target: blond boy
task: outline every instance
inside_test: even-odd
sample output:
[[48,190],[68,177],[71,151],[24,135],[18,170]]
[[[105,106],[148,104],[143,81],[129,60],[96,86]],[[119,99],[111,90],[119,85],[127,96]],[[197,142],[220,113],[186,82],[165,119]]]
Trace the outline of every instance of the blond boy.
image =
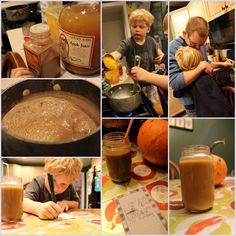
[[194,48],[187,46],[185,47],[181,47],[176,51],[175,58],[179,67],[182,71],[187,71],[195,69],[200,63],[203,60],[202,53],[198,50]]
[[[46,173],[44,175],[35,177],[28,185],[24,192],[23,211],[36,215],[42,219],[52,219],[56,218],[61,213],[70,209],[74,209],[79,207],[79,198],[72,184],[72,183],[80,174],[82,166],[80,159],[76,158],[49,158],[45,160],[45,165],[44,169]],[[53,201],[49,183],[48,174],[50,174],[53,176],[54,186],[54,192],[56,199],[53,203]]]
[[152,23],[153,25],[154,18],[152,14],[144,9],[137,9],[130,14],[129,21],[131,34],[131,38],[122,41],[119,46],[117,50],[110,54],[117,60],[121,60],[120,59],[125,56],[126,58],[127,66],[130,70],[135,64],[134,61],[135,55],[139,55],[141,58],[141,62],[140,67],[150,72],[155,70],[155,60],[159,63],[164,55],[160,49],[158,49],[154,38],[146,35],[149,33]]
[[[188,92],[185,88],[199,78],[202,72],[204,72],[210,75],[212,74],[214,68],[221,67],[231,67],[233,64],[226,62],[214,62],[210,63],[207,58],[205,43],[208,37],[209,31],[209,26],[206,20],[200,16],[190,17],[183,32],[183,35],[178,37],[174,40],[169,43],[169,83],[170,87],[174,90],[174,95],[179,98],[180,102],[184,105],[187,113],[191,117],[197,116],[195,106],[192,95]],[[178,65],[175,58],[176,51],[181,47],[186,47],[184,46],[188,46],[200,51],[202,55],[203,59],[198,65],[197,67],[191,70],[183,71]]]
[[[201,117],[223,117],[230,116],[230,108],[225,97],[218,86],[215,80],[211,78],[208,74],[203,72],[200,77],[196,80],[188,87],[188,91],[191,95],[193,99],[196,112],[196,116]],[[181,47],[176,51],[175,58],[178,65],[181,70],[185,72],[193,70],[198,67],[201,62],[202,62],[203,58],[201,51],[191,47],[187,46],[185,47]]]

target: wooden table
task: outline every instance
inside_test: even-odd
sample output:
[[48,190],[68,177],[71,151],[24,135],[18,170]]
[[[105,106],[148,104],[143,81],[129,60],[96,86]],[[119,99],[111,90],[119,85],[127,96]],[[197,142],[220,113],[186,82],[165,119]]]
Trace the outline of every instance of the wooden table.
[[202,234],[200,235],[217,234],[226,235],[230,234],[235,235],[234,228],[235,230],[235,222],[234,215],[235,217],[234,204],[235,206],[234,197],[234,178],[230,178],[225,181],[224,185],[219,187],[215,188],[215,199],[213,207],[210,211],[203,213],[191,213],[187,211],[184,207],[182,200],[180,184],[180,180],[170,180],[170,223],[170,234]]
[[88,234],[99,235],[101,234],[100,223],[100,209],[85,209],[87,210],[79,209],[71,210],[67,212],[69,216],[74,218],[72,219],[60,219],[60,218],[52,220],[41,220],[36,216],[29,214],[24,213],[23,217],[21,222],[6,223],[2,223],[2,234],[27,234],[31,235],[38,234],[61,234],[65,235],[72,234]]
[[158,207],[161,211],[161,213],[168,223],[168,180],[167,171],[161,169],[157,169],[154,165],[151,165],[144,161],[142,155],[138,151],[136,146],[132,143],[132,154],[131,179],[128,183],[120,184],[115,184],[110,178],[105,160],[103,160],[102,169],[103,173],[102,182],[102,230],[104,234],[125,234],[125,232],[115,203],[114,198],[123,194],[131,190],[137,189],[143,187],[147,190]]

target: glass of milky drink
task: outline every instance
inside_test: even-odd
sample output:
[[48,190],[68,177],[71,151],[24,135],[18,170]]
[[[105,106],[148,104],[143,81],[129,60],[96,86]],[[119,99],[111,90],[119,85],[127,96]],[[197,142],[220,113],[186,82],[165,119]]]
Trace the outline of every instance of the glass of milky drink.
[[20,177],[17,177],[3,176],[2,179],[2,221],[9,222],[15,222],[20,221],[23,214],[23,186],[22,181]]
[[129,180],[131,176],[131,154],[130,156],[131,148],[131,144],[128,137],[125,137],[125,133],[121,132],[112,132],[105,135],[104,134],[103,141],[103,156],[105,156],[108,170],[111,178],[114,182],[119,182],[117,183],[125,182]]
[[190,145],[192,146],[187,146],[182,149],[182,153],[179,164],[180,170],[181,187],[183,203],[184,203],[186,209],[192,212],[202,212],[210,210],[213,206],[214,198],[214,179],[213,160],[210,154],[210,150],[208,146],[202,145]]

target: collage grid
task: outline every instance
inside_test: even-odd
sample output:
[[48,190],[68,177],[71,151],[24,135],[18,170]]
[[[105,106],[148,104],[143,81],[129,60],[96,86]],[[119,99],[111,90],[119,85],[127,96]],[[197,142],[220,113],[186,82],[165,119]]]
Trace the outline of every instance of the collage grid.
[[37,234],[88,235],[174,235],[193,234],[206,235],[210,234],[235,235],[235,128],[234,66],[235,56],[235,1],[88,1],[1,1],[1,44],[2,48],[1,67],[1,167],[1,220],[0,235]]

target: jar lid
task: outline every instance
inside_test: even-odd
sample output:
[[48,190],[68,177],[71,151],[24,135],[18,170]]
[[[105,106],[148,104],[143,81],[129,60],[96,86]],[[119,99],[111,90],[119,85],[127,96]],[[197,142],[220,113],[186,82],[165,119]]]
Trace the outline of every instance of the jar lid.
[[49,32],[49,26],[47,24],[41,23],[40,24],[36,24],[30,27],[30,33],[34,34],[38,34],[47,33]]

